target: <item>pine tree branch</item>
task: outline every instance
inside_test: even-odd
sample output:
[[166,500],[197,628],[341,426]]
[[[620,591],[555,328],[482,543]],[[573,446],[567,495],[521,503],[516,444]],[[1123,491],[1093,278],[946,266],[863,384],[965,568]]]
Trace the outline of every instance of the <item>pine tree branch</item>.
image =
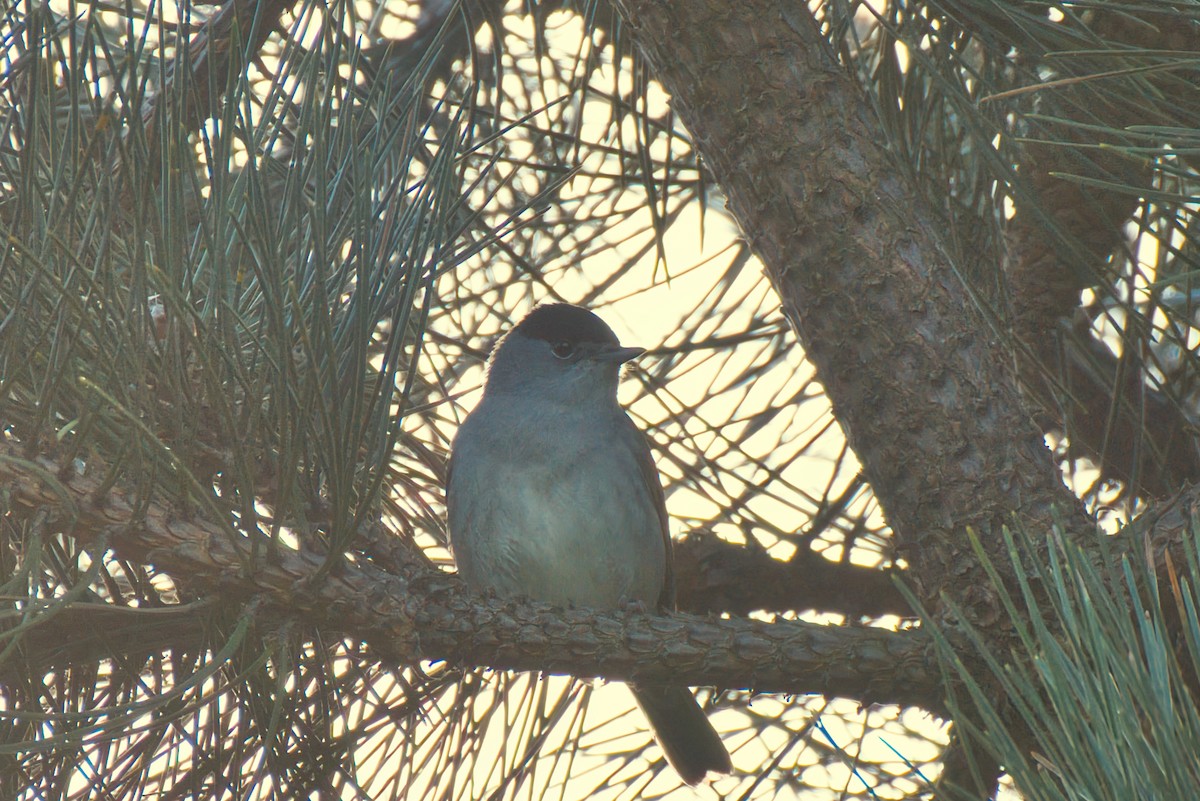
[[1047,412],[1046,429],[1067,434],[1070,458],[1087,457],[1100,467],[1103,477],[1123,482],[1134,492],[1161,499],[1200,478],[1200,447],[1194,428],[1176,401],[1146,382],[1147,367],[1131,341],[1119,357],[1087,330],[1070,330],[1063,323],[1053,337],[1044,338],[1036,353],[1037,363],[1025,358],[1019,362],[1025,370],[1023,382]]
[[51,672],[113,660],[136,673],[147,659],[170,649],[198,652],[209,642],[204,616],[197,614],[196,605],[189,604],[149,609],[118,606],[102,602],[67,604],[57,607],[20,634],[20,648],[0,663],[0,684],[8,686]]
[[[534,602],[499,602],[466,594],[455,576],[435,571],[416,558],[401,575],[385,572],[366,562],[342,562],[330,571],[322,555],[282,548],[247,569],[246,555],[232,543],[230,532],[199,518],[179,519],[159,502],[132,502],[117,490],[104,491],[99,480],[65,471],[48,458],[24,459],[14,443],[0,444],[0,484],[7,496],[9,514],[26,515],[36,510],[69,535],[181,578],[195,594],[217,596],[230,604],[257,598],[272,615],[301,619],[325,631],[367,640],[383,659],[404,665],[431,658],[515,670],[537,670],[586,677],[684,683],[771,692],[830,694],[870,703],[895,703],[943,714],[941,679],[919,630],[896,632],[875,628],[819,625],[793,621],[765,622],[680,615],[658,616],[634,609],[602,614],[588,609],[560,609]],[[137,639],[129,646],[137,652],[149,644]]]
[[[196,130],[219,110],[219,103],[234,70],[242,71],[244,65],[253,59],[277,27],[281,16],[295,4],[297,0],[231,0],[206,22],[188,43],[182,56],[174,62],[174,69],[164,90],[143,111],[143,132],[148,153],[149,175],[162,176],[163,168],[154,168],[164,157],[162,131],[189,133]],[[178,154],[168,153],[167,158]]]
[[[1176,104],[1161,100],[1172,95],[1168,73],[1148,73],[1140,78],[1154,87],[1154,102],[1132,103],[1128,92],[1110,93],[1103,82],[1067,83],[1039,93],[1039,122],[1023,148],[1020,169],[1025,191],[1007,233],[1008,252],[1005,263],[1011,295],[1014,331],[1029,350],[1018,362],[1022,381],[1049,416],[1047,428],[1067,433],[1073,455],[1086,455],[1100,467],[1104,475],[1132,485],[1134,491],[1161,497],[1200,477],[1200,451],[1181,407],[1143,379],[1147,371],[1137,347],[1126,347],[1120,359],[1086,333],[1065,336],[1061,323],[1077,310],[1082,289],[1106,283],[1107,258],[1125,239],[1124,226],[1142,202],[1134,192],[1103,191],[1064,176],[1079,176],[1116,185],[1151,187],[1152,161],[1131,158],[1122,151],[1120,136],[1098,133],[1099,124],[1115,132],[1132,125],[1179,125]],[[1096,47],[1188,51],[1200,48],[1196,33],[1173,13],[1154,14],[1142,9],[1136,15],[1100,8],[1087,25]],[[1097,57],[1056,58],[1049,64],[1061,78],[1082,78],[1104,72],[1114,55],[1109,52]],[[1006,45],[1023,47],[1029,59],[1042,59],[1046,46],[1022,32],[1004,28],[1020,40]],[[967,26],[979,28],[991,21],[966,18]],[[1110,147],[1093,148],[1098,136]]]
[[848,618],[912,615],[911,608],[898,591],[891,572],[845,563],[835,563],[806,547],[799,549],[792,559],[785,561],[773,558],[763,549],[730,544],[711,534],[693,532],[675,543],[676,592],[679,609],[687,612],[748,614],[755,611],[782,612],[809,609],[842,614]]

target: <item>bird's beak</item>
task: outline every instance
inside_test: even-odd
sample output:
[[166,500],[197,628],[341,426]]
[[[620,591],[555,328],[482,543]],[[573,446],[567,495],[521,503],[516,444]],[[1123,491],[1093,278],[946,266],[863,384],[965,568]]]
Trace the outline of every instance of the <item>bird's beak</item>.
[[645,352],[645,348],[634,347],[604,346],[592,354],[592,358],[597,361],[618,363],[618,364],[627,362],[640,356]]

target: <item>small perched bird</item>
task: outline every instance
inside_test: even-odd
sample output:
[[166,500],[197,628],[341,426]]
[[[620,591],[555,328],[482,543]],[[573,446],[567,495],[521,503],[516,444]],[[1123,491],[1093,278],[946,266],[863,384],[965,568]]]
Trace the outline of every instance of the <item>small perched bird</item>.
[[[467,584],[508,597],[523,596],[560,605],[613,608],[632,602],[669,609],[674,605],[670,539],[664,496],[646,439],[616,400],[621,365],[643,353],[641,348],[622,347],[613,331],[591,311],[568,304],[545,304],[534,309],[498,342],[490,357],[482,400],[461,425],[453,442],[447,493],[450,541],[458,571]],[[670,764],[689,785],[701,781],[707,772],[730,773],[730,756],[687,687],[637,685],[632,690]]]

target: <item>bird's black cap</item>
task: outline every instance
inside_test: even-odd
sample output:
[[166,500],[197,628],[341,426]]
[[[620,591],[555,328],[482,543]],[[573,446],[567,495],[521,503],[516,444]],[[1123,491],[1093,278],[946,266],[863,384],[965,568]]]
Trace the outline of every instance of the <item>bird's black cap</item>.
[[594,342],[615,346],[619,345],[619,340],[609,326],[595,314],[581,307],[563,303],[542,304],[531,311],[514,329],[527,337],[554,343],[563,342]]

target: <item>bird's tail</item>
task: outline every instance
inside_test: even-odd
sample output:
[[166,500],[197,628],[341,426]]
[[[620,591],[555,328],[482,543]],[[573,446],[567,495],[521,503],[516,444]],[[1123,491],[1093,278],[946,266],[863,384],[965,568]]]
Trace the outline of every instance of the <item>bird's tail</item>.
[[708,772],[730,773],[732,769],[730,757],[720,738],[687,687],[652,685],[632,687],[635,699],[649,721],[652,730],[669,763],[687,784],[694,785],[701,781]]

